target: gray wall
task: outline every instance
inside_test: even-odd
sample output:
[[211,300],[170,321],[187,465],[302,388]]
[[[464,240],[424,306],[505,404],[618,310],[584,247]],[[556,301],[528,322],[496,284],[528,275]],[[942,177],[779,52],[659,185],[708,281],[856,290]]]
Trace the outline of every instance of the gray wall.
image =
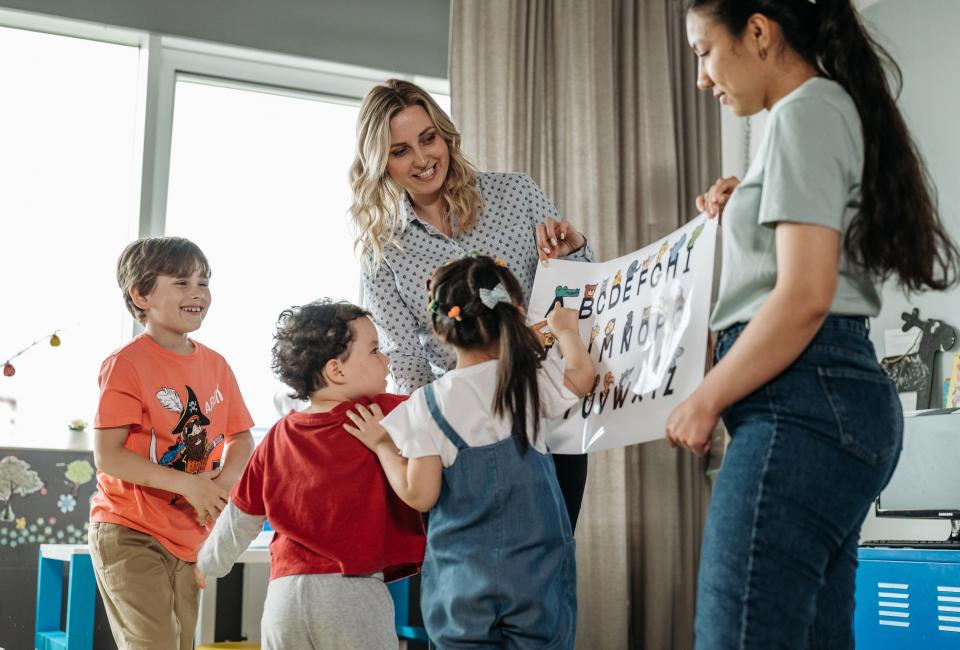
[[[883,0],[866,8],[863,13],[870,27],[899,63],[903,71],[904,85],[900,105],[938,190],[941,213],[955,239],[960,240],[960,126],[956,119],[960,98],[960,75],[956,66],[960,58],[960,45],[957,29],[960,24],[960,3],[955,0]],[[882,351],[883,329],[900,327],[900,313],[916,306],[924,318],[937,317],[960,329],[960,288],[941,293],[932,292],[907,298],[892,285],[885,289],[883,312],[873,322],[873,338],[878,351]],[[946,537],[949,526],[944,522],[928,522],[917,520],[874,519],[872,513],[864,527],[863,538],[907,538]],[[938,376],[940,380],[948,374],[951,352],[942,354]]]
[[400,72],[447,78],[450,0],[82,0],[0,0],[0,6],[165,34],[187,37]]

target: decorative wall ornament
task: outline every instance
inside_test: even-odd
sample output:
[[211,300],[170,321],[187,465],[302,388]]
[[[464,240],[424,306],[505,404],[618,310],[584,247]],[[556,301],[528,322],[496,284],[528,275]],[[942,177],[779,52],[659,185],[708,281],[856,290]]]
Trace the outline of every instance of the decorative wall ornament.
[[917,409],[926,409],[935,408],[934,397],[934,371],[936,354],[941,351],[948,351],[954,347],[957,339],[957,330],[940,319],[920,319],[919,309],[915,308],[910,312],[902,312],[901,317],[904,322],[901,329],[905,332],[917,328],[917,339],[908,351],[900,356],[884,358],[882,364],[886,372],[896,385],[898,392],[917,392]]
[[61,340],[58,334],[61,330],[56,330],[50,334],[36,340],[31,343],[7,359],[3,364],[3,375],[7,377],[11,377],[16,373],[16,369],[12,362],[15,359],[42,342],[48,342],[51,347],[59,347],[61,344]]

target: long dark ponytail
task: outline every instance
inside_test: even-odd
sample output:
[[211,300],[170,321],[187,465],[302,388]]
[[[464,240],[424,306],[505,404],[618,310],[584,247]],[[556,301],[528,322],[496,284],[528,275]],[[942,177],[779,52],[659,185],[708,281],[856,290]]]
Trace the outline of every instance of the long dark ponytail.
[[[525,452],[529,445],[527,425],[532,425],[531,438],[536,441],[539,431],[540,402],[537,375],[543,348],[539,338],[526,326],[524,314],[517,305],[523,305],[523,291],[517,279],[507,268],[490,257],[473,255],[438,268],[430,282],[430,306],[433,330],[447,343],[462,349],[481,349],[499,343],[498,379],[492,406],[494,414],[511,417],[511,433],[520,451]],[[487,297],[490,307],[481,300],[481,290],[490,291],[501,285],[510,299],[496,302]],[[534,415],[528,423],[528,413]]]
[[688,0],[687,9],[715,16],[734,36],[741,37],[752,14],[762,14],[779,24],[789,47],[826,77],[839,83],[853,99],[861,120],[864,145],[864,161],[859,212],[845,233],[844,246],[850,260],[872,275],[885,279],[895,275],[906,290],[945,289],[957,282],[960,253],[940,219],[929,174],[896,103],[902,84],[901,70],[889,54],[867,33],[849,0]]

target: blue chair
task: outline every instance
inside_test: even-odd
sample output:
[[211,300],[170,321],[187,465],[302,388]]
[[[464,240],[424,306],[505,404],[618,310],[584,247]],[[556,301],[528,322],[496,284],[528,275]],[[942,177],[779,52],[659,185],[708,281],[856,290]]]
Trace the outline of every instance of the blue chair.
[[[88,547],[84,545],[40,545],[39,558],[35,628],[35,650],[93,650],[94,617],[96,598],[96,584]],[[67,590],[66,630],[60,629],[64,563],[70,563]]]
[[399,638],[417,640],[426,642],[428,638],[424,628],[410,625],[409,620],[410,609],[409,604],[410,582],[409,577],[386,584],[393,599],[395,612],[395,629]]

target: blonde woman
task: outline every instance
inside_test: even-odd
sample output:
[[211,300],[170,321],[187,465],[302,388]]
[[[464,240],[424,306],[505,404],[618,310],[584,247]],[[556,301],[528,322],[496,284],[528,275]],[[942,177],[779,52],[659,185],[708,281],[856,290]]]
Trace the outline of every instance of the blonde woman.
[[[505,261],[517,277],[528,302],[539,259],[558,258],[591,261],[595,258],[584,236],[558,215],[557,210],[527,174],[478,172],[460,150],[461,137],[451,120],[424,89],[403,80],[390,80],[373,88],[364,100],[358,121],[356,158],[349,173],[353,196],[351,216],[358,233],[357,245],[364,264],[363,279],[366,305],[379,326],[382,351],[389,357],[397,392],[408,394],[439,377],[455,366],[455,354],[441,346],[430,325],[426,282],[436,268],[473,250]],[[571,521],[575,527],[586,478],[587,461],[585,456],[555,456],[558,478]]]

